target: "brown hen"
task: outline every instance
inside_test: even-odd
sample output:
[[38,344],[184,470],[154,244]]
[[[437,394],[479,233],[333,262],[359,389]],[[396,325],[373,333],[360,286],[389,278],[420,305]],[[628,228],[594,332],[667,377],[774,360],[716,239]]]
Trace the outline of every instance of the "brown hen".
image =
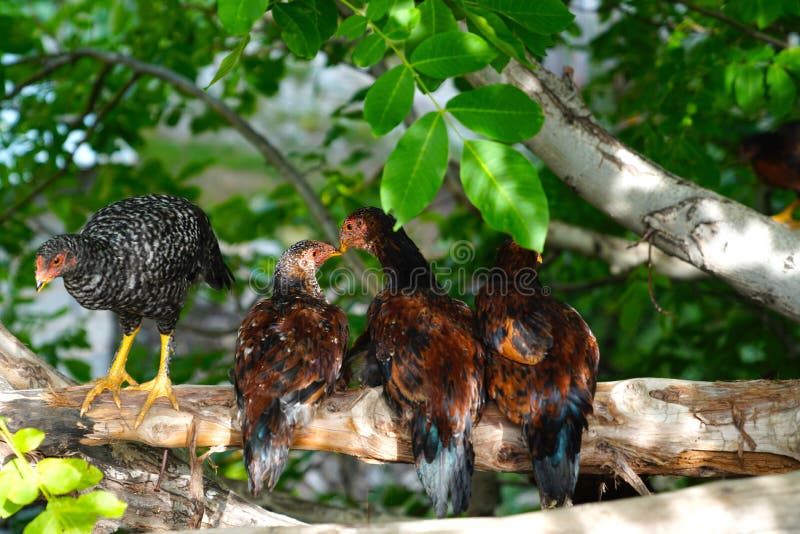
[[471,437],[472,426],[477,422],[483,403],[483,347],[474,334],[472,313],[467,305],[446,295],[438,284],[428,263],[403,229],[393,230],[395,219],[377,208],[361,208],[346,218],[340,232],[341,249],[358,248],[374,255],[381,261],[387,285],[373,300],[368,311],[366,333],[355,346],[365,347],[369,358],[377,363],[388,401],[410,430],[417,473],[440,518],[447,513],[448,496],[455,514],[465,511],[469,505],[474,458]]
[[487,348],[488,358],[486,380],[489,397],[495,400],[501,412],[513,423],[521,425],[523,438],[529,449],[543,509],[570,504],[578,475],[582,430],[588,426],[587,417],[591,413],[597,378],[599,351],[594,335],[579,314],[573,308],[546,295],[538,278],[537,267],[540,262],[539,253],[524,249],[510,240],[500,247],[493,270],[476,297],[477,330]]
[[243,320],[238,333],[235,364],[235,389],[238,406],[242,414],[242,430],[245,463],[248,473],[250,492],[258,495],[265,482],[271,491],[276,485],[284,468],[294,431],[308,422],[314,414],[317,405],[333,388],[338,376],[348,342],[349,330],[345,313],[338,307],[327,302],[316,280],[315,272],[327,259],[340,254],[331,245],[314,241],[300,241],[284,252],[275,269],[273,296],[256,303]]

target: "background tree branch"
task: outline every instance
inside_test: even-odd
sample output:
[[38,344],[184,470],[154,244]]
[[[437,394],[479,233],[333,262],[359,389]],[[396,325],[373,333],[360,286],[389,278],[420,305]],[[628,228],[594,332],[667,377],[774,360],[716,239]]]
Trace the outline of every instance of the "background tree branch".
[[[561,180],[587,201],[627,228],[641,235],[651,229],[656,233],[654,242],[663,252],[681,259],[725,281],[745,296],[791,318],[800,319],[800,257],[796,257],[800,244],[800,235],[753,210],[673,174],[625,146],[598,124],[574,87],[541,67],[532,71],[512,60],[503,72],[502,80],[522,89],[541,105],[546,119],[540,132],[525,143]],[[488,69],[466,76],[476,87],[497,82],[496,72]]]

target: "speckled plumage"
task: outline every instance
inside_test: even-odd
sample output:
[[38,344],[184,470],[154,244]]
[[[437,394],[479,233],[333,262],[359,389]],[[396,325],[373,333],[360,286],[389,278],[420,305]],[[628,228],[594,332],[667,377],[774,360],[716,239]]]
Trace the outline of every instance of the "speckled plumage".
[[316,269],[330,257],[339,254],[329,244],[312,241],[297,242],[283,254],[275,269],[273,296],[256,303],[243,320],[238,334],[234,375],[237,403],[241,413],[245,463],[248,473],[250,491],[256,495],[266,483],[271,491],[282,474],[294,431],[308,422],[313,415],[317,405],[333,388],[339,374],[348,342],[349,330],[345,313],[338,307],[327,302],[315,278]]
[[446,515],[449,500],[455,513],[462,513],[469,506],[474,458],[471,435],[472,426],[477,423],[483,404],[483,346],[474,334],[472,312],[466,304],[450,297],[440,288],[428,263],[403,229],[394,232],[395,219],[376,208],[361,208],[346,218],[340,233],[341,246],[362,249],[376,256],[383,266],[387,286],[373,299],[368,311],[366,332],[354,346],[354,350],[363,351],[379,370],[387,400],[409,428],[418,476],[431,500],[438,517]]
[[122,200],[100,209],[85,225],[79,233],[56,236],[43,244],[37,253],[46,266],[58,252],[68,251],[76,260],[74,265],[60,272],[67,290],[82,306],[91,309],[108,309],[118,314],[125,333],[133,332],[143,317],[155,319],[160,332],[165,334],[173,331],[185,302],[189,287],[201,278],[214,288],[230,287],[233,278],[221,255],[218,243],[205,212],[185,199],[164,195],[146,195]]
[[[218,243],[206,214],[198,207],[184,199],[166,195],[146,195],[120,200],[98,211],[85,225],[79,233],[59,235],[45,242],[37,251],[36,266],[37,291],[55,277],[61,276],[69,293],[83,306],[90,309],[107,309],[116,313],[123,330],[123,340],[107,376],[97,380],[85,399],[81,409],[81,415],[88,410],[93,398],[106,389],[110,390],[116,403],[120,405],[119,393],[122,382],[128,382],[133,388],[149,392],[135,423],[137,428],[156,398],[167,396],[177,411],[178,407],[168,374],[171,337],[191,285],[202,279],[215,289],[232,286],[233,275],[223,260]],[[155,319],[161,338],[161,361],[156,378],[140,386],[125,370],[126,359],[144,317]]]
[[587,416],[591,414],[598,370],[599,350],[594,336],[586,323],[573,308],[550,297],[542,288],[536,270],[540,256],[509,241],[500,247],[492,275],[476,296],[476,328],[487,349],[486,387],[490,398],[495,400],[500,410],[510,421],[521,426],[523,438],[529,449],[543,509],[570,503],[578,475],[582,430],[587,427]]

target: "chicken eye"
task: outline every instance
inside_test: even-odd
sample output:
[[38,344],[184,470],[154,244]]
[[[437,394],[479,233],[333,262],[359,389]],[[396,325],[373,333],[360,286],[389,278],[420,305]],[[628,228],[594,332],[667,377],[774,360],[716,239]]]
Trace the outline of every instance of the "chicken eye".
[[352,230],[352,223],[348,223],[346,226],[346,228],[348,231]]
[[52,264],[53,266],[57,266],[61,264],[62,260],[62,256],[58,256],[53,259]]

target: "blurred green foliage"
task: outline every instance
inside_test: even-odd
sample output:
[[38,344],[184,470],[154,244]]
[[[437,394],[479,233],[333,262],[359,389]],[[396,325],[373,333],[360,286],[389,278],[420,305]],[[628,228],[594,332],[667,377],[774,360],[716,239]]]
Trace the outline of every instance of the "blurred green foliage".
[[[313,187],[334,220],[339,221],[355,207],[380,204],[380,169],[398,136],[374,139],[363,117],[364,72],[352,64],[377,61],[359,38],[368,22],[355,19],[340,5],[339,22],[350,20],[335,38],[330,16],[308,40],[300,28],[289,28],[290,14],[308,18],[331,11],[332,1],[282,3],[274,18],[261,16],[269,1],[252,2],[255,15],[245,20],[228,19],[211,0],[149,2],[145,0],[6,0],[0,6],[0,174],[0,321],[42,356],[83,382],[89,378],[89,367],[75,356],[75,349],[86,349],[92,325],[78,319],[52,336],[51,325],[69,315],[66,307],[33,307],[33,251],[49,234],[77,230],[92,212],[120,198],[152,192],[171,193],[198,201],[208,212],[240,282],[231,296],[199,288],[186,308],[223,309],[212,329],[234,331],[248,304],[268,292],[269,276],[280,250],[295,240],[323,234],[298,194],[213,112],[159,79],[143,75],[121,95],[134,74],[121,64],[111,68],[87,58],[57,66],[32,59],[85,47],[124,54],[178,73],[204,88],[227,55],[239,45],[248,29],[250,40],[209,91],[273,140]],[[656,0],[600,1],[598,8],[572,5],[579,19],[559,35],[526,33],[518,21],[499,18],[493,1],[450,0],[426,3],[422,15],[434,17],[432,5],[444,6],[479,32],[503,19],[508,31],[488,40],[503,60],[525,48],[539,58],[555,43],[562,58],[588,57],[583,94],[596,117],[623,142],[674,173],[769,214],[783,207],[792,194],[780,191],[768,196],[736,154],[742,137],[799,117],[800,46],[781,46],[800,25],[800,6],[796,1],[664,2]],[[799,325],[746,300],[717,280],[674,281],[654,275],[654,296],[671,315],[660,315],[650,301],[645,267],[614,278],[602,261],[546,248],[543,282],[582,313],[595,332],[601,347],[601,381],[646,376],[710,380],[799,377]],[[464,281],[474,269],[491,264],[500,235],[485,225],[454,184],[446,182],[431,205],[408,228],[456,295],[470,302],[476,289]],[[602,232],[636,239],[596,208],[585,203],[546,169],[537,164],[551,217]],[[178,354],[170,366],[175,382],[225,383],[232,360],[232,346],[213,347],[197,341]],[[426,500],[389,482],[369,494],[374,509],[407,514],[428,514]],[[333,279],[358,294],[333,297],[350,312],[352,340],[364,329],[363,312],[371,297],[340,277],[343,263],[333,261],[321,273],[324,288]],[[404,35],[409,56],[423,36],[403,33],[413,21],[413,2],[395,2],[404,9],[379,18],[382,2],[355,2],[353,6]],[[153,376],[158,352],[137,343],[130,360],[130,370],[137,379]],[[498,513],[520,512],[527,504],[516,504],[522,478],[506,478]],[[294,455],[280,485],[289,492],[306,471],[309,452]],[[311,87],[309,109],[288,108],[279,95]],[[242,478],[240,457],[232,454],[219,459],[225,475]],[[451,248],[463,240],[474,250],[467,261],[452,257]],[[65,169],[77,142],[92,127],[93,133]],[[330,82],[355,71],[360,82]],[[98,110],[119,100],[95,126]],[[390,50],[385,60],[391,67],[398,61]],[[447,15],[441,27],[454,29]],[[331,111],[319,102],[336,102]],[[375,259],[360,256],[374,269]],[[319,48],[313,64],[306,61]]]

